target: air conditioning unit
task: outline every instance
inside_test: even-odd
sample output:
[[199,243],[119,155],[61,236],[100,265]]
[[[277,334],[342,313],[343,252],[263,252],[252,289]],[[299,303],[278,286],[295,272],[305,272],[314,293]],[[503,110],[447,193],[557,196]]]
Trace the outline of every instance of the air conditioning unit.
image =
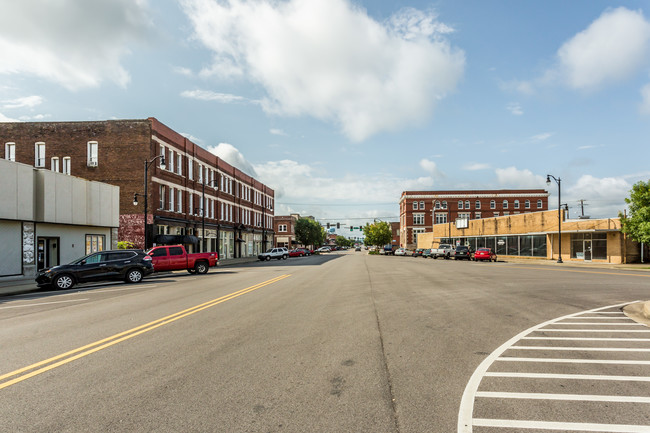
[[91,167],[96,167],[98,166],[98,162],[96,161],[92,161],[92,160],[88,162],[88,166]]

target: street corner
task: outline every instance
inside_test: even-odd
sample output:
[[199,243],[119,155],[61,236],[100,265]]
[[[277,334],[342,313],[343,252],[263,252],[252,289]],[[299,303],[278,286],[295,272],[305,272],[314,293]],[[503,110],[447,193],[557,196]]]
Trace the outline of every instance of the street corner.
[[631,319],[637,322],[645,325],[650,327],[650,301],[640,301],[628,305],[623,308],[623,313]]

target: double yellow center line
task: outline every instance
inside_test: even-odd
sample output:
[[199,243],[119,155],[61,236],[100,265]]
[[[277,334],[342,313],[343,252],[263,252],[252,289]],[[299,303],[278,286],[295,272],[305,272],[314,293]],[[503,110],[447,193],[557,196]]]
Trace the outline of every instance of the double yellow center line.
[[0,376],[0,390],[30,378],[94,353],[129,339],[209,308],[279,281],[289,277],[289,273],[224,296],[187,309],[131,329],[53,357],[11,372]]

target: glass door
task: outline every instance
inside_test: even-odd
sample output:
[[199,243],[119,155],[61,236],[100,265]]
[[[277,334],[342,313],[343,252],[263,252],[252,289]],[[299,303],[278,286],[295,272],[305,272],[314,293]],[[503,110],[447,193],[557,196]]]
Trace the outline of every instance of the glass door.
[[586,240],[585,238],[584,243],[584,260],[587,261],[591,261],[592,259],[592,240]]

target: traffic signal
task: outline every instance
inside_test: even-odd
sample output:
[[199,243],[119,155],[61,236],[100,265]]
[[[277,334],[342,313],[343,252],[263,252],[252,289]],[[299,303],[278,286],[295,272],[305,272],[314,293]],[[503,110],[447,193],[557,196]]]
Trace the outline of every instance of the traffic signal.
[[338,230],[339,228],[340,230],[340,223],[337,222],[336,225]]
[[327,223],[327,227],[329,230],[330,226],[330,223]]

